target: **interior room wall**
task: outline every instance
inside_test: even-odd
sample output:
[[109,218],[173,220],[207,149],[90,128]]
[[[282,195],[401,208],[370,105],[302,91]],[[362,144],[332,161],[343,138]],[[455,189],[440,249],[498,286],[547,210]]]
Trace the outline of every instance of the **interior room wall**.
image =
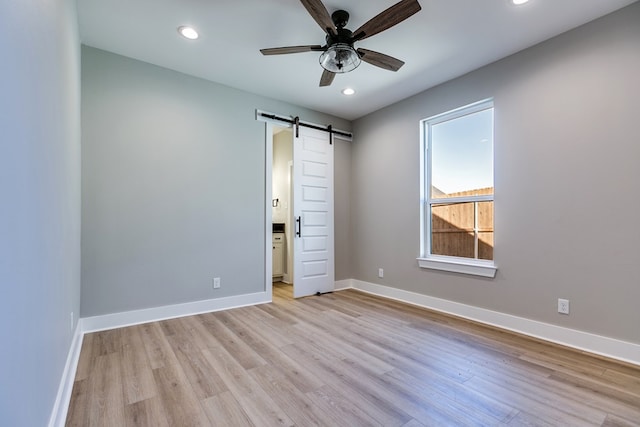
[[2,289],[0,310],[0,426],[46,426],[49,421],[70,349],[79,311],[80,291],[80,50],[74,0],[30,0],[1,3],[0,10],[0,136],[0,282]]
[[[640,208],[638,193],[640,151],[638,117],[640,54],[640,2],[538,45],[355,121],[352,149],[352,270],[353,278],[640,344],[640,290],[637,267],[640,256],[640,230],[637,225]],[[495,280],[419,268],[415,258],[419,256],[420,154],[420,120],[492,96],[495,102],[495,260],[498,270]],[[570,316],[557,314],[557,298],[570,299]],[[377,277],[378,267],[386,269],[383,280]]]
[[346,141],[342,139],[333,137],[334,149],[334,236],[335,258],[335,275],[336,281],[350,279],[353,277],[352,270],[352,255],[351,224],[352,217],[351,212],[351,182],[352,142]]
[[[350,130],[351,122],[278,101],[262,97],[89,47],[82,47],[82,184],[82,316],[91,316],[264,291],[265,207],[271,204],[265,200],[265,123],[255,120],[255,108],[283,115],[300,116],[303,120]],[[211,285],[213,277],[221,277],[221,288],[214,291]],[[349,218],[339,217],[335,222],[348,224]]]

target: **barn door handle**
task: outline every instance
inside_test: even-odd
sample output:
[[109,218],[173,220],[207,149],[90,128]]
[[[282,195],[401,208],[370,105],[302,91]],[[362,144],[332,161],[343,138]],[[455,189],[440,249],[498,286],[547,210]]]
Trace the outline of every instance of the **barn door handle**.
[[296,233],[295,231],[296,236],[301,237],[301,216],[298,216],[295,221],[296,223]]

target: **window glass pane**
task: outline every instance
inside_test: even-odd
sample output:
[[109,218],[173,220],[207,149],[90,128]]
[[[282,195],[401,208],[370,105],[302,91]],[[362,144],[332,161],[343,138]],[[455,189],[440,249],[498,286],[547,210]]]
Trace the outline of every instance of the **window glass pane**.
[[479,232],[478,235],[479,240],[478,247],[478,259],[493,260],[493,232]]
[[493,200],[483,202],[474,202],[443,204],[434,204],[431,208],[431,254],[491,260],[493,259]]
[[479,232],[493,232],[494,220],[493,201],[489,201],[485,202],[477,202],[477,224]]
[[431,126],[431,198],[441,198],[493,194],[493,109],[491,108],[439,123]]
[[435,255],[443,255],[461,257],[474,258],[475,237],[474,232],[474,203],[459,203],[457,204],[433,205],[431,211],[432,216],[431,239],[431,253]]
[[489,202],[478,202],[477,213],[478,239],[478,259],[493,260],[494,234],[494,205],[493,200]]

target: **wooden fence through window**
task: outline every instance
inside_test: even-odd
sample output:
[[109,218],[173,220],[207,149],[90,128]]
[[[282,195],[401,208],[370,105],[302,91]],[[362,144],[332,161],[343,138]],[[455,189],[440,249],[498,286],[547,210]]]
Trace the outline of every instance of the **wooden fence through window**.
[[[432,205],[432,231],[431,250],[432,254],[493,260],[494,230],[494,214],[493,201],[482,201],[437,205]],[[448,194],[441,199],[444,203],[448,197],[460,197],[474,195],[484,195],[493,194],[493,188],[486,188],[477,190]]]

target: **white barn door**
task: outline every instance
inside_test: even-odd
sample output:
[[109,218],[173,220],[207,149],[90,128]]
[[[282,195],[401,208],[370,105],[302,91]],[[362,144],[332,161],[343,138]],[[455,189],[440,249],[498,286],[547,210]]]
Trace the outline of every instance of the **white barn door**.
[[298,138],[294,135],[293,158],[294,167],[293,194],[294,222],[293,226],[294,258],[294,298],[332,291],[335,283],[334,272],[334,181],[334,150],[330,133],[300,126]]

